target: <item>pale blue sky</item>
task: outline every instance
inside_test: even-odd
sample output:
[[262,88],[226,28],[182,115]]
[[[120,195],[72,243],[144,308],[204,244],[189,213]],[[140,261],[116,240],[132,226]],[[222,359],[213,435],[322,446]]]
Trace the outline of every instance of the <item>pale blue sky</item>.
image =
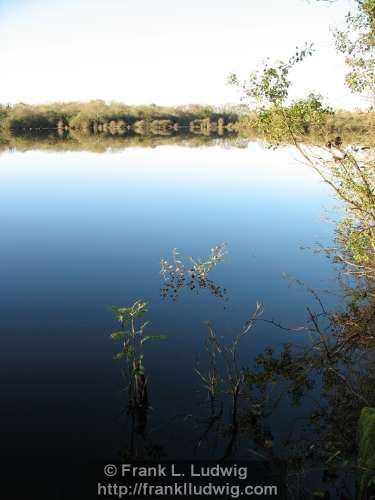
[[288,58],[297,46],[307,41],[315,42],[317,54],[296,70],[294,96],[300,96],[311,90],[318,91],[327,97],[330,104],[336,107],[351,108],[361,105],[361,101],[346,89],[343,82],[345,67],[343,58],[335,53],[329,28],[343,23],[344,15],[353,5],[352,0],[340,0],[332,5],[304,0],[193,0],[186,1],[153,0],[0,0],[0,57],[1,63],[0,102],[25,102],[32,103],[53,101],[102,99],[144,104],[153,103],[165,105],[196,103],[220,104],[239,101],[239,97],[235,89],[226,85],[227,74],[234,71],[244,77],[265,58]]

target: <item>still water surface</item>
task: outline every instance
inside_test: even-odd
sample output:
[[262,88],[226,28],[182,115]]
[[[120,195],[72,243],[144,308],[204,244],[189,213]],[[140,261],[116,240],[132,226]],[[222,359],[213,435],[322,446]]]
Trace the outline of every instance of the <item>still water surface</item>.
[[[126,398],[120,365],[111,359],[117,348],[108,335],[118,327],[106,305],[129,305],[138,298],[149,302],[149,331],[168,335],[168,340],[150,345],[145,349],[151,411],[149,425],[151,436],[170,457],[193,457],[197,426],[193,423],[200,381],[193,369],[196,358],[202,351],[206,333],[205,320],[212,320],[220,337],[231,338],[253,311],[257,300],[264,303],[266,317],[292,326],[303,322],[312,298],[298,287],[290,287],[284,272],[319,290],[335,288],[334,271],[325,257],[302,248],[316,243],[329,244],[333,237],[333,226],[323,219],[337,204],[330,191],[312,171],[298,163],[288,148],[277,151],[266,150],[254,143],[245,148],[196,148],[165,146],[153,149],[131,148],[116,153],[54,152],[4,152],[0,157],[0,299],[2,405],[1,410],[1,453],[8,461],[22,457],[36,464],[65,463],[66,475],[77,465],[92,460],[113,460],[127,447],[129,432],[126,416]],[[175,302],[161,297],[160,258],[169,259],[175,246],[183,259],[208,257],[211,247],[224,242],[228,253],[209,275],[216,285],[226,289],[225,299],[213,295],[205,288],[198,292],[182,289]],[[241,350],[241,361],[249,365],[260,350],[269,345],[277,350],[289,334],[259,322],[251,336],[244,340]],[[281,435],[293,415],[283,406],[272,425]],[[335,298],[331,295],[325,299],[334,306]]]

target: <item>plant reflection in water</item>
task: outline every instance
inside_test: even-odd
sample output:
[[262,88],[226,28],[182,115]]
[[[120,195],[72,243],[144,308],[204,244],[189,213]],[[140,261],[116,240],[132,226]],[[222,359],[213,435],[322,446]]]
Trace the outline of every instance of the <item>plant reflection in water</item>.
[[177,249],[173,249],[171,262],[161,258],[160,265],[160,274],[163,280],[163,285],[160,290],[163,298],[170,298],[175,302],[182,288],[187,288],[198,294],[200,290],[207,289],[213,296],[227,300],[226,294],[228,290],[217,285],[209,278],[209,274],[223,259],[227,252],[225,242],[212,248],[209,255],[205,260],[189,258],[190,262],[190,266],[186,269],[183,263],[180,259]]

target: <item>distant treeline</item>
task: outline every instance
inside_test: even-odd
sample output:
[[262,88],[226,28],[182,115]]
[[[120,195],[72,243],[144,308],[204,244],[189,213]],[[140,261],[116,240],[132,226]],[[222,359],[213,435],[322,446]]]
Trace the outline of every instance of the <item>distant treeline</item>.
[[100,132],[110,130],[177,130],[182,127],[194,130],[201,130],[214,131],[232,127],[234,123],[238,122],[239,116],[234,110],[216,108],[212,106],[198,105],[171,107],[163,107],[155,105],[141,106],[129,106],[118,102],[107,103],[101,100],[86,102],[59,102],[41,105],[30,105],[22,103],[11,105],[0,105],[0,121],[2,128],[7,128],[14,131],[21,130],[55,129],[66,130],[85,130],[95,132]]
[[[187,131],[200,134],[217,134],[222,135],[226,132],[237,132],[243,137],[260,140],[263,136],[256,126],[257,120],[253,120],[255,114],[245,105],[227,105],[220,107],[204,105],[192,105],[172,107],[164,107],[151,104],[147,106],[131,106],[115,102],[107,103],[101,100],[86,102],[59,102],[41,105],[30,105],[22,103],[11,105],[0,105],[0,129],[7,130],[15,134],[22,134],[28,131],[39,132],[45,130],[55,130],[61,133],[72,131],[97,135],[115,135],[126,136],[132,132],[145,135],[170,135]],[[322,140],[335,134],[344,136],[349,141],[360,141],[363,135],[374,138],[375,134],[374,112],[355,112],[337,111],[325,114],[320,123],[315,123],[301,114],[301,126],[302,134],[308,140]],[[277,119],[274,125],[277,129]]]

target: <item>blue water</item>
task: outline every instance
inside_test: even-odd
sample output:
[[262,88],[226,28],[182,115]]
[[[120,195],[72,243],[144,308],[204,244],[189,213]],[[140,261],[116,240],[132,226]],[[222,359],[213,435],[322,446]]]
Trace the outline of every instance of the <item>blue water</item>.
[[[117,455],[126,440],[126,424],[120,415],[126,405],[120,368],[112,359],[116,349],[108,334],[118,328],[106,305],[129,305],[138,298],[149,302],[149,331],[168,335],[168,340],[147,346],[146,358],[152,413],[152,425],[172,456],[181,453],[181,444],[177,444],[179,428],[170,425],[175,415],[194,412],[197,388],[200,382],[193,369],[195,359],[202,352],[206,329],[204,321],[211,320],[224,338],[230,339],[254,310],[257,300],[265,305],[264,317],[290,325],[302,324],[306,317],[306,306],[313,303],[312,297],[300,287],[290,286],[283,273],[296,277],[312,288],[335,290],[335,272],[326,258],[302,247],[332,243],[334,226],[323,220],[327,212],[331,217],[338,203],[316,174],[300,164],[288,148],[277,151],[265,150],[255,143],[244,149],[165,147],[153,149],[129,148],[120,152],[99,154],[89,153],[5,152],[0,157],[0,244],[1,414],[2,456],[46,461],[66,459],[70,462],[83,462]],[[209,276],[215,283],[227,289],[226,301],[201,289],[198,295],[187,289],[182,290],[176,302],[161,298],[160,258],[170,259],[172,248],[177,247],[183,260],[208,257],[211,247],[226,242],[228,253]],[[259,322],[250,338],[245,339],[241,349],[242,362],[250,364],[256,353],[269,344],[276,349],[288,339],[288,334]],[[332,308],[336,300],[333,294],[323,297]],[[185,425],[182,441],[190,441]]]

